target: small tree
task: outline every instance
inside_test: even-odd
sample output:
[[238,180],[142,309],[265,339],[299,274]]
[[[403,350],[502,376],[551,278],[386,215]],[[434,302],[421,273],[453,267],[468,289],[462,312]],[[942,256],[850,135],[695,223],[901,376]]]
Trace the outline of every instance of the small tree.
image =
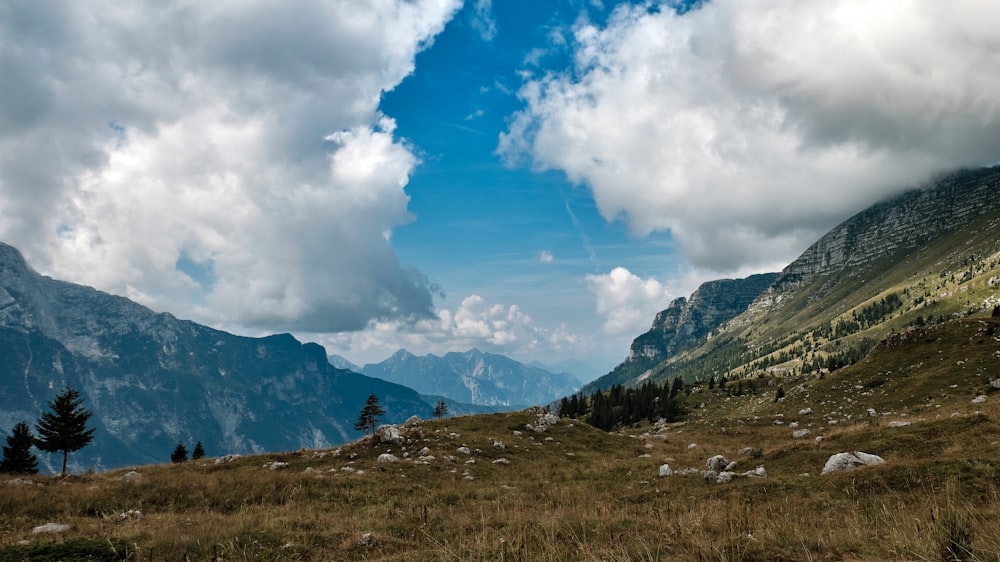
[[63,452],[62,477],[66,476],[68,457],[68,453],[81,449],[92,441],[94,429],[87,429],[87,422],[93,413],[81,407],[83,400],[77,390],[68,387],[48,405],[53,412],[43,413],[35,427],[38,437],[34,444],[40,449],[47,452]]
[[27,423],[21,422],[14,426],[12,433],[7,439],[7,446],[3,446],[3,458],[0,462],[0,473],[27,474],[34,474],[38,472],[36,456],[31,452],[31,448],[34,444],[34,438]]
[[191,460],[197,460],[202,458],[206,455],[201,441],[198,441],[192,453]]
[[436,404],[432,415],[436,418],[440,418],[445,417],[448,413],[448,407],[444,400],[439,400]]
[[785,392],[782,386],[779,386],[776,392],[775,398],[775,402],[779,402],[781,400],[785,397]]
[[176,463],[182,463],[187,461],[187,450],[183,443],[179,442],[171,455],[171,462]]
[[358,420],[353,427],[357,430],[363,431],[367,434],[370,430],[373,435],[379,421],[379,416],[383,416],[384,412],[381,407],[377,396],[373,392],[368,398],[364,407],[361,412]]

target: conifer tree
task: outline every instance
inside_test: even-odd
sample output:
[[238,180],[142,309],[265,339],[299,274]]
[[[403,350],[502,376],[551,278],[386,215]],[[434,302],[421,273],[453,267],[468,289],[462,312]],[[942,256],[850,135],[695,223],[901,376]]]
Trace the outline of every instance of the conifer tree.
[[379,421],[379,417],[385,413],[380,406],[379,400],[376,394],[372,393],[366,401],[366,404],[362,410],[357,421],[354,426],[355,430],[364,431],[366,435],[370,430],[373,435]]
[[35,427],[38,437],[35,443],[38,448],[47,452],[63,452],[62,477],[66,476],[68,457],[68,453],[81,449],[92,441],[94,429],[87,429],[87,422],[93,413],[81,407],[83,400],[77,390],[67,387],[49,405],[51,412],[43,413]]
[[179,442],[171,455],[171,462],[176,463],[182,463],[187,461],[187,450],[183,443]]
[[12,433],[7,439],[7,446],[3,446],[3,458],[0,462],[0,473],[25,474],[34,474],[38,472],[36,456],[31,452],[31,448],[34,444],[34,438],[27,423],[21,422],[14,426]]
[[448,414],[448,406],[444,400],[439,400],[436,404],[432,415],[436,418],[442,418]]
[[201,441],[198,441],[196,444],[191,456],[191,460],[197,460],[202,458],[206,455]]

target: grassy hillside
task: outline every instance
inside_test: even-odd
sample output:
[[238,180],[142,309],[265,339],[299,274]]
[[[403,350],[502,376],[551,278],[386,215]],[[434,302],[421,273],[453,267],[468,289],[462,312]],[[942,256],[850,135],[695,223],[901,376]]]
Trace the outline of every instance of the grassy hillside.
[[[566,418],[538,433],[525,427],[539,425],[539,414],[525,412],[470,416],[407,425],[408,444],[394,446],[360,441],[337,450],[301,451],[239,458],[223,465],[210,460],[136,468],[142,479],[126,482],[125,470],[60,479],[39,477],[0,480],[0,560],[71,560],[67,552],[101,553],[85,559],[140,560],[1000,560],[1000,393],[989,382],[1000,377],[1000,319],[959,320],[896,334],[858,364],[827,375],[760,376],[739,387],[693,387],[684,399],[691,413],[686,422],[605,433]],[[738,463],[737,474],[763,465],[766,477],[740,477],[726,484],[707,483],[699,472],[679,474],[685,468],[704,470],[706,459],[719,453]],[[840,474],[819,475],[830,454],[857,450],[880,455],[887,463]],[[71,526],[61,533],[33,533],[31,529],[51,522]],[[666,462],[676,473],[660,478],[658,468]],[[810,429],[808,438],[792,438],[793,430]],[[398,456],[398,462],[378,462],[386,452]]]

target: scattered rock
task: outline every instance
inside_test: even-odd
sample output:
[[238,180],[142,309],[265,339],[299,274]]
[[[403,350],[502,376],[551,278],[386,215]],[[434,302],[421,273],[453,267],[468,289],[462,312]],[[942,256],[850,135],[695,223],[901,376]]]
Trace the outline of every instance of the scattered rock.
[[740,476],[746,477],[759,478],[764,478],[767,474],[765,469],[762,465],[755,468],[755,469],[741,473]]
[[60,533],[65,532],[71,529],[71,525],[56,523],[48,523],[43,525],[34,527],[32,530],[32,534],[49,533]]
[[377,462],[382,463],[392,463],[399,462],[399,458],[395,455],[388,453],[383,453],[378,456]]
[[709,458],[706,462],[706,467],[708,471],[721,472],[725,470],[730,463],[731,462],[722,455],[716,455]]
[[866,412],[869,417],[875,417],[879,414],[878,413],[874,408],[868,408]]
[[797,422],[792,422],[788,424],[789,429],[790,428],[795,429],[799,427],[799,423]]
[[697,448],[698,445],[694,443],[690,443],[687,447],[688,449],[692,449]]
[[808,429],[799,429],[792,432],[792,437],[795,439],[805,439],[811,435],[811,431]]
[[124,482],[140,482],[143,478],[142,474],[136,471],[130,471],[123,475],[120,479]]
[[266,468],[270,470],[275,470],[285,468],[289,466],[289,463],[280,461],[272,461],[274,462],[264,464],[261,468]]
[[363,533],[356,545],[360,548],[370,548],[378,546],[378,541],[371,532]]
[[7,485],[21,486],[40,486],[42,485],[29,480],[18,478],[13,478],[15,479],[5,481]]
[[905,427],[911,425],[911,422],[905,421],[892,421],[886,425],[890,428],[896,428]]
[[800,409],[798,413],[800,415],[810,415],[813,413],[811,408],[803,408],[805,409]]
[[428,456],[431,452],[431,451],[428,447],[424,447],[419,452],[418,450],[417,455],[421,457]]
[[500,464],[507,465],[512,464],[510,463],[512,462],[505,458],[501,457],[491,462],[494,464]]
[[492,445],[493,447],[501,449],[506,449],[506,445],[501,441],[495,440],[493,440]]
[[457,448],[457,452],[463,454],[467,455],[471,454],[471,452],[469,448],[464,446]]
[[984,395],[977,395],[971,402],[971,403],[976,404],[980,404],[986,402],[986,396]]
[[406,440],[402,432],[398,427],[391,425],[383,425],[378,428],[375,433],[376,442],[379,443],[395,445],[404,445]]
[[673,472],[668,464],[664,464],[659,467],[659,477],[672,476]]
[[229,454],[218,458],[215,460],[215,464],[225,464],[237,459],[242,456],[238,454]]
[[750,447],[744,447],[738,450],[738,456],[750,456],[754,450]]
[[823,436],[817,436],[814,440],[814,442],[817,446],[821,444],[823,442],[824,438]]
[[874,464],[881,464],[886,461],[877,455],[856,451],[854,452],[843,452],[832,455],[828,460],[822,470],[821,474],[850,470]]
[[411,425],[419,423],[421,420],[419,416],[413,415],[405,421],[406,426],[407,425]]

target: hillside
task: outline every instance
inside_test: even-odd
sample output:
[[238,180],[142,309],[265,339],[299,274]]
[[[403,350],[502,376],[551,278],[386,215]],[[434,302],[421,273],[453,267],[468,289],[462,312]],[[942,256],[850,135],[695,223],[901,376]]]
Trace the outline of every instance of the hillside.
[[[0,511],[0,560],[49,559],[71,552],[95,552],[107,559],[516,560],[701,560],[992,560],[1000,549],[1000,396],[997,366],[1000,359],[1000,318],[953,321],[897,333],[857,365],[824,375],[766,376],[723,388],[690,387],[683,396],[692,415],[688,421],[604,433],[575,420],[551,418],[536,412],[493,414],[411,423],[401,428],[406,442],[376,444],[367,438],[341,447],[139,468],[70,478],[32,477],[6,483]],[[883,457],[885,463],[843,473],[819,474],[831,454],[858,450]],[[752,473],[724,483],[707,483],[702,474],[710,457],[721,454],[736,462],[735,474]],[[68,526],[61,531],[32,533],[34,528],[52,523]],[[786,398],[774,401],[780,384]],[[811,434],[797,439],[792,432],[804,430]],[[674,474],[661,476],[665,463]]]
[[[952,318],[987,313],[997,304],[1000,283],[1000,167],[958,172],[861,212],[826,234],[779,274],[772,284],[740,315],[715,327],[714,336],[696,347],[672,354],[646,373],[651,380],[665,380],[679,375],[688,381],[725,377],[733,381],[763,373],[781,375],[825,371],[855,362],[885,336],[908,326],[942,322]],[[624,383],[637,383],[639,376],[633,376]]]
[[[209,454],[245,453],[330,446],[356,438],[360,434],[352,427],[370,391],[379,395],[389,421],[401,421],[415,414],[429,418],[432,410],[412,389],[332,367],[322,346],[300,342],[288,334],[257,338],[240,337],[152,311],[129,300],[89,288],[44,277],[32,270],[15,248],[0,243],[0,404],[0,430],[6,433],[18,422],[34,423],[57,393],[67,386],[80,390],[96,431],[93,445],[69,456],[74,472],[166,461],[178,442],[184,442],[189,450],[200,440]],[[42,464],[51,469],[48,455],[41,456]]]

